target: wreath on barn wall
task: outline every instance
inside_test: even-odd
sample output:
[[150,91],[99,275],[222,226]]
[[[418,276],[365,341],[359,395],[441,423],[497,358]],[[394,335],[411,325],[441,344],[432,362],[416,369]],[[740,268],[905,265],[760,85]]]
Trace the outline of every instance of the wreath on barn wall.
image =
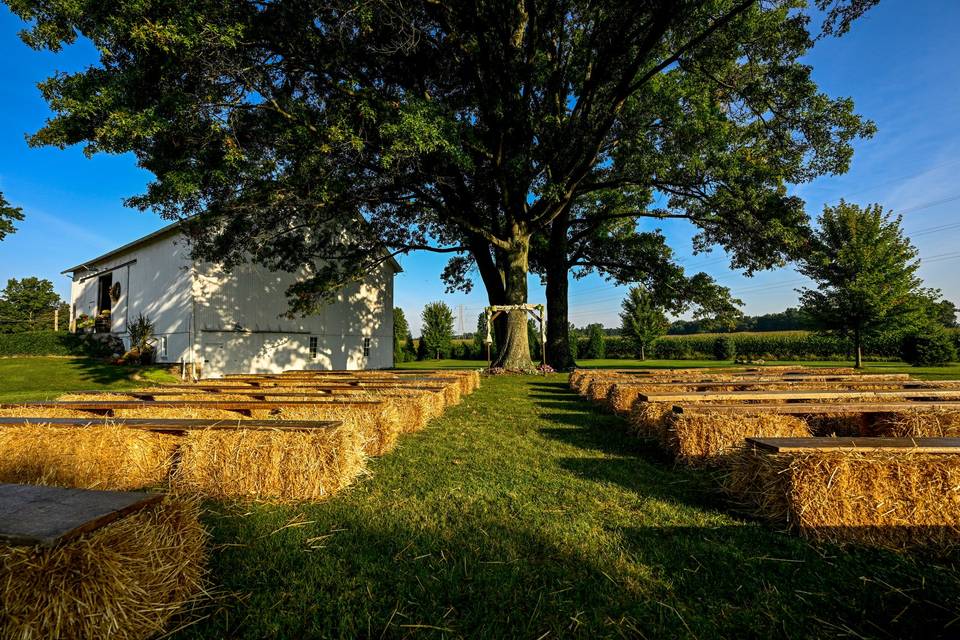
[[112,302],[115,303],[119,300],[121,293],[121,286],[119,282],[112,284],[109,290],[109,295]]

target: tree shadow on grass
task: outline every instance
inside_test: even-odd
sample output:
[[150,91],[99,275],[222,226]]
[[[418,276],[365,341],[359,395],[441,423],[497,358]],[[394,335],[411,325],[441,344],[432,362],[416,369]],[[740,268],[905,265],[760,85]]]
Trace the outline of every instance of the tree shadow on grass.
[[[604,529],[603,538],[567,539],[551,520],[492,504],[424,505],[424,512],[382,512],[369,505],[334,502],[317,506],[220,508],[206,519],[219,545],[212,561],[214,582],[239,597],[228,599],[207,619],[175,636],[180,638],[445,637],[500,638],[553,636],[558,637],[817,637],[832,636],[949,637],[960,596],[958,574],[916,563],[908,556],[873,550],[818,547],[755,525],[719,526],[641,526]],[[575,515],[564,522],[574,529],[584,523]]]

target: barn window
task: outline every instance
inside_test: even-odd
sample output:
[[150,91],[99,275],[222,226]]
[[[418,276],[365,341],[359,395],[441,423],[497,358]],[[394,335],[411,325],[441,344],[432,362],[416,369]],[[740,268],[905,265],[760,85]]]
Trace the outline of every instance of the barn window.
[[168,354],[168,340],[167,336],[161,336],[158,338],[158,342],[157,349],[158,357],[162,358],[166,358]]
[[371,345],[371,338],[363,338],[363,357],[370,357]]
[[309,356],[312,358],[316,358],[318,353],[318,338],[312,335],[309,339]]

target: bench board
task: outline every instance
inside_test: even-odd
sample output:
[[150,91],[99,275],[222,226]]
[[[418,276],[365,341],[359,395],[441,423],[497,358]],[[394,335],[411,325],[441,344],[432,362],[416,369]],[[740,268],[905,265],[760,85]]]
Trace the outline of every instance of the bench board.
[[927,453],[944,453],[955,454],[960,453],[960,438],[908,438],[870,437],[772,438],[759,438],[747,437],[746,442],[760,450],[773,453],[783,453],[817,451],[857,450],[862,451],[902,451],[907,449]]
[[867,398],[880,400],[893,399],[931,398],[936,399],[960,399],[960,389],[911,389],[909,390],[795,390],[712,392],[682,392],[650,393],[637,395],[639,400],[649,402],[746,401],[760,400],[781,401],[804,400],[840,400],[854,398]]
[[82,428],[87,426],[104,425],[108,424],[134,429],[166,433],[180,433],[203,430],[264,430],[307,431],[332,427],[342,424],[338,421],[255,420],[167,419],[139,418],[56,418],[34,417],[0,417],[0,427],[13,427],[35,425],[65,426]]
[[156,401],[136,400],[101,401],[66,401],[15,403],[0,403],[1,409],[20,408],[37,409],[54,408],[71,409],[85,411],[97,411],[117,409],[164,408],[205,408],[230,410],[277,409],[288,407],[339,406],[373,406],[383,404],[378,400],[346,400],[335,399],[328,401],[277,401],[241,400],[237,401],[179,400]]
[[960,380],[955,381],[889,380],[863,380],[849,381],[827,380],[804,380],[800,381],[770,380],[749,381],[744,379],[735,381],[677,382],[651,381],[647,382],[616,382],[617,386],[629,387],[682,387],[707,391],[720,387],[753,387],[762,392],[764,387],[776,385],[791,384],[798,390],[823,388],[850,389],[868,389],[879,386],[896,386],[902,389],[960,389]]
[[673,412],[680,414],[713,413],[724,413],[750,415],[762,413],[789,414],[825,414],[844,413],[853,414],[888,413],[918,411],[928,412],[941,411],[960,411],[960,402],[951,402],[882,402],[874,403],[868,402],[846,403],[812,403],[806,402],[775,404],[724,404],[692,403],[688,405],[674,405]]
[[15,545],[36,545],[51,546],[99,528],[122,517],[142,509],[162,499],[162,494],[136,492],[96,491],[32,485],[0,484],[0,543]]

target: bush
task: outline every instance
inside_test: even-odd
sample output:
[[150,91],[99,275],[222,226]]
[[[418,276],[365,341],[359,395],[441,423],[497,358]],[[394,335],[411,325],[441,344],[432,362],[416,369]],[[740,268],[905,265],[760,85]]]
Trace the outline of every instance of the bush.
[[958,359],[957,350],[952,336],[940,328],[930,328],[923,333],[906,336],[903,340],[901,358],[914,366],[944,366]]
[[713,346],[713,355],[716,360],[723,361],[733,360],[736,355],[737,351],[735,342],[729,336],[722,336],[715,339]]
[[110,336],[99,336],[95,334],[86,334],[82,335],[49,331],[39,331],[0,335],[0,356],[76,356],[99,357],[108,356],[116,352],[123,352],[124,348],[117,338]]

